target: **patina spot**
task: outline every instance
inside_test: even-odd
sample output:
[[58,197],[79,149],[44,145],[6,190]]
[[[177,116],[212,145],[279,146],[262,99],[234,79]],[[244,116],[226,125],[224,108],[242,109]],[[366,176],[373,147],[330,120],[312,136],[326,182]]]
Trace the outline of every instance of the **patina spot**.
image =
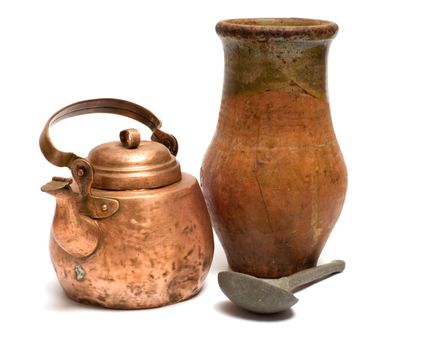
[[74,268],[75,273],[75,277],[77,281],[81,281],[85,278],[86,274],[85,270],[84,269],[81,265],[76,265]]

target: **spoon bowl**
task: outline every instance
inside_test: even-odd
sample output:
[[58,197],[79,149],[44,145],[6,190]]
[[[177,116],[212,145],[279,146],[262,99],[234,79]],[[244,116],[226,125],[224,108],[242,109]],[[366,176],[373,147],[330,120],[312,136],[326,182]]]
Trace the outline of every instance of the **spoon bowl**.
[[257,313],[275,313],[283,311],[294,305],[298,300],[293,294],[281,288],[265,282],[258,278],[248,275],[236,272],[228,271],[218,273],[218,282],[220,287],[226,296],[235,304],[249,311]]

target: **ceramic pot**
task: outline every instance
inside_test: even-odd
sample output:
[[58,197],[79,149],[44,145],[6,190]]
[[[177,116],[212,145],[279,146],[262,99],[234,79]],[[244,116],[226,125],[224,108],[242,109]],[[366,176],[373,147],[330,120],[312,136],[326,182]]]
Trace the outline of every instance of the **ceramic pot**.
[[201,184],[215,230],[224,248],[230,266],[233,270],[261,277],[280,277],[314,266],[341,212],[347,187],[347,173],[343,158],[333,130],[327,93],[326,62],[329,46],[338,29],[335,23],[320,20],[287,18],[289,19],[245,19],[220,21],[215,28],[223,43],[225,62],[224,87],[217,129],[203,161],[201,172]]

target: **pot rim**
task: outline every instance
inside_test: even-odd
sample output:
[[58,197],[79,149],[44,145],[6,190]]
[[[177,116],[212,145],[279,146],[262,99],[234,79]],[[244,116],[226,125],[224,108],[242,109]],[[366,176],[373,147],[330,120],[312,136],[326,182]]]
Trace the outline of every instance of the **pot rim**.
[[260,38],[264,39],[271,38],[282,38],[296,40],[319,40],[332,39],[336,34],[338,30],[337,24],[331,21],[314,19],[300,18],[241,18],[239,19],[229,19],[218,22],[216,26],[216,31],[219,36],[226,37],[253,38]]

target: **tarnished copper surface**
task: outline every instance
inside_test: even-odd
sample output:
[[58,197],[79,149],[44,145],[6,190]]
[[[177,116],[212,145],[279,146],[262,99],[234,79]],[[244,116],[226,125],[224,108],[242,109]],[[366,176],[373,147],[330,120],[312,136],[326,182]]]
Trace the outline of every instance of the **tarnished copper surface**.
[[[59,280],[67,295],[77,301],[100,305],[105,307],[127,309],[156,307],[184,300],[198,293],[210,268],[213,254],[213,238],[210,220],[201,190],[195,178],[185,173],[181,174],[179,165],[175,157],[178,145],[174,137],[159,130],[161,123],[151,112],[130,102],[110,99],[100,99],[80,102],[66,107],[50,118],[40,138],[41,149],[48,160],[57,166],[69,166],[74,180],[56,177],[41,189],[56,197],[56,209],[51,232],[50,247],[51,258]],[[49,126],[66,117],[91,112],[106,112],[122,114],[142,122],[153,129],[157,142],[141,141],[137,130],[129,129],[120,133],[120,141],[104,144],[91,151],[88,159],[57,150],[51,142],[48,132]]]
[[118,141],[103,144],[96,147],[89,153],[88,158],[92,165],[94,173],[93,187],[102,189],[119,190],[132,189],[155,188],[165,186],[173,183],[181,179],[181,172],[179,163],[164,145],[151,141],[141,141],[135,148],[126,148]]
[[326,60],[328,48],[338,26],[325,21],[293,19],[251,19],[219,22],[217,29],[223,42],[225,57],[225,79],[219,119],[216,132],[203,161],[201,172],[202,187],[216,232],[221,241],[232,269],[259,277],[281,277],[314,266],[343,206],[347,185],[346,167],[332,125],[326,87]]
[[[94,252],[83,258],[62,249],[59,237],[73,238],[77,235],[83,239],[87,231],[75,226],[76,220],[81,226],[88,221],[77,214],[77,203],[70,198],[57,197],[57,208],[50,241],[51,258],[59,280],[66,294],[73,299],[81,302],[101,305],[105,307],[127,309],[156,307],[181,301],[189,298],[199,292],[211,265],[213,253],[213,244],[211,226],[203,197],[197,182],[191,175],[184,173],[180,182],[158,189],[148,189],[136,191],[110,191],[94,190],[95,195],[112,197],[120,201],[120,209],[115,215],[103,220],[93,221],[96,226],[95,232],[98,236],[98,246]],[[86,239],[87,253],[94,247]],[[71,224],[61,224],[72,217]]]

